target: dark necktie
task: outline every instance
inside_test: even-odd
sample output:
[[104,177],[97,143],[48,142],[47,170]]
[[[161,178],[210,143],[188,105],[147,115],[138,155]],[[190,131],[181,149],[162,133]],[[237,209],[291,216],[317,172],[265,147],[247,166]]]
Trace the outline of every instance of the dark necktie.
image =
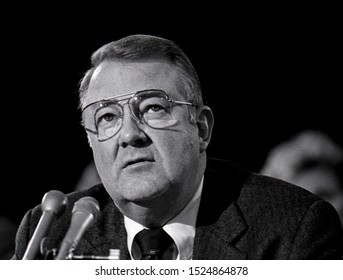
[[161,227],[156,229],[145,229],[141,231],[135,236],[135,240],[141,251],[142,256],[140,260],[157,260],[162,259],[165,252],[170,246],[173,242],[173,240]]

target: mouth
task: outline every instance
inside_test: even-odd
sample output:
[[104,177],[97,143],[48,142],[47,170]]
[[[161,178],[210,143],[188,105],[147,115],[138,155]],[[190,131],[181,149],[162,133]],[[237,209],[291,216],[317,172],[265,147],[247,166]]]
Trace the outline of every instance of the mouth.
[[125,162],[123,165],[123,169],[128,168],[126,167],[136,166],[148,163],[154,162],[154,159],[142,157],[138,157],[140,158],[131,159],[126,161]]

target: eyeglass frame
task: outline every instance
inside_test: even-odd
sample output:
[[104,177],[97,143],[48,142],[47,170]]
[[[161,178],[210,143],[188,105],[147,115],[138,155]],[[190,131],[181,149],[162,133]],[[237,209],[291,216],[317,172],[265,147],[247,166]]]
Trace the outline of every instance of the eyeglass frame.
[[[175,100],[171,99],[169,95],[163,90],[159,89],[147,89],[143,90],[140,90],[133,93],[127,93],[115,96],[108,97],[97,101],[92,102],[88,104],[81,110],[81,115],[87,108],[99,102],[100,106],[94,111],[94,125],[96,132],[86,127],[84,122],[85,121],[81,120],[81,124],[84,128],[87,131],[97,135],[99,138],[98,131],[98,126],[95,118],[96,114],[101,107],[101,102],[108,102],[113,100],[115,104],[117,104],[121,107],[123,114],[119,117],[123,117],[124,113],[124,105],[126,104],[130,105],[130,100],[138,94],[144,92],[154,91],[155,92],[159,92],[166,96],[167,100],[172,107],[172,104],[183,105],[191,106],[197,108],[199,106],[190,102]],[[158,128],[151,127],[143,117],[139,118],[132,112],[131,106],[129,106],[130,114],[135,121],[139,123],[143,123],[152,128],[156,129]],[[122,124],[119,130],[107,139],[101,141],[105,141],[116,135],[120,131]],[[127,101],[122,106],[119,102]],[[122,100],[116,100],[120,98]]]

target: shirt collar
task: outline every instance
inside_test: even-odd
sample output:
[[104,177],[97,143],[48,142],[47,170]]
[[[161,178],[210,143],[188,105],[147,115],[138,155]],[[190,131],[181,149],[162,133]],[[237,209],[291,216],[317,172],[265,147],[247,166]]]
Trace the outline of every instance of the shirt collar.
[[[178,254],[177,259],[192,259],[196,220],[199,207],[204,178],[203,177],[197,190],[190,201],[182,211],[176,216],[169,221],[163,228],[173,239],[177,247],[179,253]],[[125,216],[124,217],[124,222],[127,233],[127,244],[130,254],[133,259],[131,250],[134,237],[140,231],[146,227]]]

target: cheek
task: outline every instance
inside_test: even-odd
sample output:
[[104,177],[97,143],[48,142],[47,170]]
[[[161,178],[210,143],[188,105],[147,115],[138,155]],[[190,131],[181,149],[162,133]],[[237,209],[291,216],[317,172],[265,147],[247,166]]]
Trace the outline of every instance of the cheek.
[[112,167],[113,167],[113,171],[115,162],[114,160],[116,157],[116,153],[117,149],[114,144],[113,141],[100,142],[99,143],[97,139],[91,139],[91,144],[93,155],[93,157],[101,178],[104,179],[104,177],[109,173],[104,171],[107,169],[107,170]]
[[161,141],[159,141],[156,145],[159,150],[159,154],[161,155],[166,166],[165,167],[167,170],[170,169],[175,172],[177,169],[179,173],[190,165],[195,163],[197,158],[199,154],[199,142],[195,134],[184,131],[185,132],[179,133],[172,133]]

